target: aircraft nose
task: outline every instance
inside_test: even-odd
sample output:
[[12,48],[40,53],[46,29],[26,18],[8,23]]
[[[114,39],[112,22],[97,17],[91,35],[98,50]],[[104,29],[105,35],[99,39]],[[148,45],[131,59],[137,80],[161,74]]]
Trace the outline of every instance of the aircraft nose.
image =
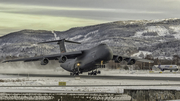
[[61,63],[60,66],[64,69],[68,71],[71,71],[71,68],[66,64],[68,63]]
[[65,66],[65,64],[61,63],[60,65],[63,69]]

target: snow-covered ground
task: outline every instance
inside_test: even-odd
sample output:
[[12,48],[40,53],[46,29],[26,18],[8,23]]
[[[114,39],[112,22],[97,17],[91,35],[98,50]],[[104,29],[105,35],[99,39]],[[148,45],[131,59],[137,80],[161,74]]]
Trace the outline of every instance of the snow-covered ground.
[[120,86],[107,87],[103,86],[105,87],[5,87],[1,88],[0,92],[10,92],[11,89],[13,93],[14,92],[18,92],[16,91],[21,92],[33,92],[34,89],[34,92],[49,92],[53,93],[54,92],[58,93],[62,92],[67,93],[84,93],[82,92],[87,93],[124,93],[124,89],[133,89],[137,90],[140,89],[144,90],[143,89],[147,90],[152,89],[163,90],[161,89],[166,90],[180,90],[180,87],[178,86],[169,86],[171,87],[163,86],[137,86],[139,87],[135,86],[131,86],[127,87],[128,86],[124,86],[118,87]]
[[134,36],[135,37],[144,37],[148,38],[157,37],[157,36],[143,36],[143,33],[152,32],[156,32],[158,36],[162,36],[170,35],[169,31],[163,26],[149,26],[144,29],[146,30],[136,32]]
[[180,82],[178,81],[173,81],[165,80],[167,81],[159,80],[155,80],[157,79],[151,80],[125,80],[121,79],[119,80],[115,79],[109,80],[111,79],[96,79],[90,78],[90,79],[78,77],[69,78],[65,77],[64,78],[62,77],[19,77],[15,78],[0,78],[0,86],[58,86],[58,83],[61,82],[66,82],[67,87],[68,86],[73,85],[77,86],[78,85],[110,85],[142,85],[155,85],[172,84],[180,84]]
[[[180,85],[180,81],[159,80],[153,79],[155,80],[141,80],[121,79],[95,78],[94,77],[94,76],[88,78],[74,77],[68,77],[69,74],[70,73],[60,68],[54,69],[56,70],[50,69],[41,70],[37,69],[1,69],[0,73],[11,73],[16,74],[18,75],[0,75],[0,92],[34,92],[54,92],[58,93],[63,92],[70,93],[74,92],[79,93],[87,92],[85,93],[123,93],[125,88],[126,89],[157,89],[180,90],[179,83]],[[102,73],[98,76],[112,76],[111,78],[113,78],[113,76],[121,76],[147,77],[180,77],[180,73],[178,72],[172,72],[174,73],[167,72],[159,73],[159,71],[150,72],[146,70],[145,71],[141,70],[135,70],[131,71],[127,70],[114,70],[102,69],[101,71]],[[68,75],[64,77],[63,76],[45,77],[33,77],[26,75],[28,76],[19,76],[18,74],[22,74],[20,73],[27,74],[36,74],[59,75]],[[59,82],[66,82],[67,87],[66,85],[65,87],[58,86]],[[81,75],[87,75],[87,73],[83,74]],[[21,86],[19,87],[12,87],[14,86]],[[173,86],[168,86],[168,85],[172,85]]]
[[[139,51],[139,52],[132,55],[133,56],[144,58],[148,55],[151,55],[152,53],[153,52],[143,51]],[[141,57],[141,55],[142,55],[142,56]]]
[[170,26],[169,28],[173,30],[173,32],[174,32],[176,33],[172,35],[177,39],[180,39],[180,32],[179,34],[180,30],[180,26],[178,25],[176,26]]
[[[108,87],[103,88],[103,85],[105,85],[109,87],[108,89],[114,89],[114,86],[121,86],[118,88],[122,88],[122,89],[126,88],[130,89],[130,88],[134,89],[138,88],[137,89],[143,88],[150,89],[156,88],[157,89],[180,89],[179,87],[173,86],[167,86],[169,87],[163,86],[156,86],[158,87],[152,86],[148,87],[145,85],[155,85],[180,84],[180,81],[159,80],[153,79],[155,80],[140,80],[118,79],[120,80],[114,79],[105,79],[107,78],[101,79],[97,79],[99,78],[94,79],[93,77],[91,78],[72,77],[48,77],[38,77],[18,76],[18,74],[23,72],[24,74],[27,73],[39,74],[56,75],[69,75],[69,73],[63,70],[56,71],[52,70],[32,70],[34,69],[27,71],[22,69],[17,71],[13,70],[10,72],[3,70],[3,73],[12,73],[16,74],[17,72],[17,75],[14,76],[10,75],[0,75],[0,86],[57,86],[59,82],[66,82],[66,84],[67,86],[71,86],[76,85],[74,86],[80,85],[84,85],[88,86],[88,85],[92,86],[93,85],[97,85],[99,89],[104,89]],[[159,73],[159,71],[150,72],[148,71],[136,70],[132,71],[122,70],[103,70],[101,75],[99,76],[122,76],[149,77],[180,77],[180,74],[174,72],[174,73],[167,72],[161,73]],[[90,89],[94,87],[95,86],[91,87],[82,87],[79,89]],[[36,87],[32,87],[32,89],[37,89],[41,88],[42,89],[43,87]],[[55,88],[51,87],[44,87],[45,88],[47,88],[52,90]],[[1,87],[4,89],[13,88],[11,87]],[[71,87],[72,89],[77,88],[79,88],[79,86],[77,87]],[[129,85],[137,85],[135,86],[133,86],[129,87]],[[138,85],[142,85],[142,88],[141,86],[137,87],[136,86]],[[64,89],[68,88],[67,90],[69,89],[68,87],[62,88]],[[111,87],[107,85],[112,85],[112,87]],[[88,73],[84,74],[82,75],[88,75],[86,74]],[[100,86],[101,84],[102,86],[102,87]],[[15,87],[13,87],[14,90]]]

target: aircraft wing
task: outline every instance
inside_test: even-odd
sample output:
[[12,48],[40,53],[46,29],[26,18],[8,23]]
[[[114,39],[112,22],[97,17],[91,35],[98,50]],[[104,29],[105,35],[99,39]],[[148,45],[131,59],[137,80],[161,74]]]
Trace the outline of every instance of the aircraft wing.
[[136,61],[143,62],[154,63],[154,61],[146,59],[144,59],[137,57],[124,56],[126,55],[122,56],[124,55],[113,55],[113,60],[117,59],[115,58],[119,56],[120,56],[124,59],[123,60],[135,59]]
[[66,56],[68,59],[72,59],[77,57],[78,56],[82,54],[82,51],[76,51],[72,52],[69,52],[57,54],[48,55],[35,57],[25,58],[19,59],[9,60],[3,61],[3,63],[8,62],[12,62],[21,61],[28,62],[42,60],[40,59],[46,58],[50,60],[58,60],[58,58],[62,56]]

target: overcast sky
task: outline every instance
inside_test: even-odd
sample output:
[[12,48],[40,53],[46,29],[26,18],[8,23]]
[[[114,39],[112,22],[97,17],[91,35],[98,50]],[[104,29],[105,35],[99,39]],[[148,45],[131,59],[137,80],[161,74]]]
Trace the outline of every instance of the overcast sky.
[[155,19],[176,18],[180,18],[180,0],[0,0],[0,35],[8,34],[7,33],[24,29],[31,29],[52,30],[63,31],[73,27],[85,26],[90,25],[115,21],[126,20],[151,20]]

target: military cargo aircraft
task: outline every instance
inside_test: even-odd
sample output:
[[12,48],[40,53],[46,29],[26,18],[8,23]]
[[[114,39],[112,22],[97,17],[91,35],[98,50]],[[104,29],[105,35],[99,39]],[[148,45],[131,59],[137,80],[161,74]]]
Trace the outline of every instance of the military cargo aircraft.
[[118,55],[114,55],[111,48],[106,44],[100,44],[90,49],[78,51],[68,52],[66,52],[66,49],[64,44],[65,42],[72,43],[80,44],[82,43],[66,40],[67,39],[64,39],[60,40],[55,40],[51,41],[41,42],[38,44],[46,43],[57,42],[60,48],[60,54],[47,55],[43,56],[27,58],[11,60],[4,61],[4,63],[9,62],[23,61],[26,62],[37,61],[41,61],[41,65],[45,65],[48,64],[49,60],[55,60],[59,61],[61,67],[66,70],[70,72],[70,75],[78,75],[84,72],[89,72],[88,75],[96,75],[101,73],[102,72],[96,69],[100,68],[105,68],[105,65],[108,61],[113,60],[115,61],[113,62],[119,63],[122,61],[126,61],[128,65],[132,65],[135,64],[136,61],[147,62],[151,63],[154,61],[143,59],[142,59],[135,57],[124,56]]

